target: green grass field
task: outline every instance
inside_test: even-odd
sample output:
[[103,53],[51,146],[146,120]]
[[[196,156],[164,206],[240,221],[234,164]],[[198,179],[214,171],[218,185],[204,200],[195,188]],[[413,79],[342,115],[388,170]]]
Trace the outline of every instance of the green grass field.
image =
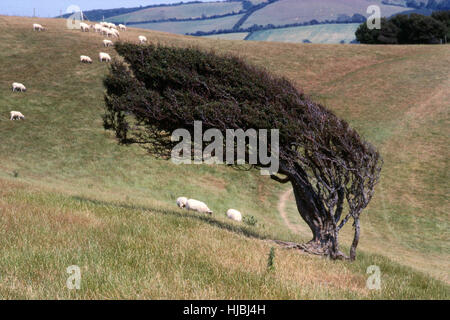
[[[121,35],[122,40],[137,42],[138,34],[146,35],[150,42],[178,46],[193,46],[238,55],[279,75],[284,75],[316,100],[325,104],[346,120],[379,148],[385,160],[381,183],[362,220],[362,234],[357,262],[334,261],[276,248],[275,271],[267,272],[266,267],[270,248],[275,246],[269,239],[305,241],[311,237],[295,209],[291,196],[282,197],[288,189],[253,171],[239,171],[221,166],[180,166],[150,157],[138,148],[118,146],[112,135],[102,129],[103,93],[102,80],[108,69],[107,64],[98,62],[98,52],[107,51],[115,58],[114,48],[102,48],[101,35],[65,29],[65,20],[0,17],[0,41],[0,118],[0,297],[4,299],[136,299],[449,299],[449,267],[448,132],[450,46],[365,46],[319,45],[211,40],[131,28]],[[179,195],[206,201],[215,213],[211,218],[179,210],[174,203]],[[71,291],[66,288],[66,267],[79,265],[82,272],[81,290]],[[230,222],[224,212],[232,207],[258,219],[256,226]],[[382,290],[368,290],[366,269],[371,265],[379,265],[382,276]],[[27,93],[12,93],[10,87],[13,81],[25,83]],[[24,121],[9,121],[10,110],[21,111],[28,118]],[[348,250],[351,229],[350,225],[342,233],[343,249]],[[35,21],[50,28],[45,33],[33,32],[31,26]],[[95,59],[92,65],[80,64],[79,57],[82,53]],[[284,216],[279,213],[280,203],[284,206]]]
[[331,44],[337,44],[343,41],[348,44],[355,39],[355,32],[359,25],[360,24],[326,24],[320,25],[295,27],[278,29],[265,30],[253,32],[246,40],[265,41],[285,42],[296,43],[301,43],[306,40],[308,40],[312,43]]
[[247,28],[253,26],[254,24],[261,25],[273,24],[274,25],[284,25],[294,23],[299,23],[308,22],[314,19],[320,22],[327,20],[333,21],[337,20],[340,14],[345,14],[351,17],[353,14],[358,13],[367,16],[366,12],[369,5],[377,5],[380,7],[382,16],[390,16],[393,14],[407,10],[408,9],[402,7],[382,4],[381,0],[368,1],[364,0],[344,0],[340,1],[328,0],[323,0],[319,1],[313,0],[281,0],[268,5],[252,14],[245,22],[242,27]]
[[188,21],[170,22],[164,22],[146,23],[133,25],[133,27],[147,29],[151,30],[168,32],[177,34],[181,34],[194,33],[197,31],[202,31],[207,32],[215,30],[227,29],[231,29],[244,14],[234,15],[220,18],[203,20]]
[[155,7],[141,10],[130,13],[109,18],[108,20],[114,22],[121,23],[150,21],[157,20],[162,20],[174,18],[181,19],[194,18],[198,18],[203,16],[208,17],[216,15],[222,15],[234,12],[238,12],[243,9],[242,2],[236,1],[232,2],[211,2],[187,4],[176,6]]

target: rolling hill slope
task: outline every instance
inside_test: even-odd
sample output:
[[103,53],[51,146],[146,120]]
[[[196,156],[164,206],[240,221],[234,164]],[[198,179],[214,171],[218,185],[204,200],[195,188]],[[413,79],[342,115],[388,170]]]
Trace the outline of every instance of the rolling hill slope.
[[178,34],[183,34],[194,33],[198,31],[209,32],[215,30],[224,30],[231,29],[239,20],[244,14],[234,15],[213,19],[198,20],[190,21],[159,22],[136,24],[133,27],[159,31],[168,32]]
[[350,43],[354,40],[356,40],[355,33],[360,24],[324,24],[320,25],[306,26],[264,30],[253,32],[245,40],[264,41],[289,42],[290,43],[301,43],[307,40],[313,43],[327,43],[334,44],[342,42],[346,43]]
[[[65,20],[0,17],[0,28],[9,31],[0,34],[0,129],[0,275],[0,296],[7,298],[178,298],[238,299],[448,298],[449,229],[448,180],[448,119],[450,46],[376,46],[306,45],[213,40],[133,29],[121,35],[123,40],[136,41],[139,34],[146,35],[151,42],[167,45],[188,46],[194,45],[221,53],[237,54],[277,74],[286,76],[315,99],[324,103],[349,122],[380,149],[385,159],[381,183],[371,204],[364,214],[360,253],[355,263],[334,262],[290,251],[276,250],[276,271],[266,272],[267,255],[274,244],[267,239],[306,241],[311,237],[302,223],[290,197],[279,198],[287,189],[254,172],[238,171],[220,166],[178,166],[146,156],[139,148],[118,146],[111,135],[102,129],[103,81],[108,66],[95,61],[92,65],[79,64],[79,55],[85,54],[95,58],[103,49],[100,35],[65,29]],[[211,218],[178,210],[173,201],[181,195],[205,200],[216,213]],[[65,288],[66,267],[78,264],[82,269],[82,290],[74,292]],[[258,219],[257,226],[232,223],[223,214],[230,206]],[[382,291],[371,291],[365,287],[369,265],[379,265],[382,273]],[[12,93],[9,88],[13,81],[23,82],[29,89],[25,94]],[[10,110],[22,111],[27,121],[8,121]],[[31,32],[33,21],[49,26],[48,32]],[[350,226],[342,236],[344,249],[349,243]],[[286,217],[279,215],[279,202],[283,199]],[[289,228],[285,220],[300,227],[296,231]],[[114,56],[114,49],[105,49]]]
[[359,0],[323,0],[319,1],[311,0],[281,0],[268,5],[252,14],[245,22],[242,27],[247,28],[255,25],[265,25],[269,24],[278,25],[284,25],[294,23],[299,23],[308,22],[314,19],[320,22],[327,20],[332,21],[337,21],[342,14],[350,17],[357,13],[367,17],[366,11],[369,5],[374,4],[380,6],[382,16],[388,16],[400,12],[405,11],[404,7],[386,5],[382,4],[380,0],[373,1]]
[[113,22],[125,23],[134,22],[146,22],[156,20],[179,19],[199,18],[204,17],[211,17],[211,16],[228,14],[233,12],[237,13],[240,12],[243,8],[242,2],[237,1],[233,2],[216,2],[196,3],[173,6],[157,7],[145,9],[123,15],[119,15],[108,19]]

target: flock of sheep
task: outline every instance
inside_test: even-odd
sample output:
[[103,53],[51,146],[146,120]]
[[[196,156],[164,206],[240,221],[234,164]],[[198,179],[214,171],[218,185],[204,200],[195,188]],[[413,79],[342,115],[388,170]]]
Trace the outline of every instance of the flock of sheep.
[[[81,23],[80,26],[82,32],[88,32],[92,29],[96,32],[100,33],[109,37],[114,37],[119,38],[121,33],[117,30],[126,31],[126,26],[119,24],[117,27],[114,23],[103,22],[93,25],[89,25],[85,23]],[[188,210],[212,215],[213,211],[211,211],[205,203],[194,199],[189,199],[185,197],[179,197],[176,202],[179,208],[184,208]],[[240,222],[242,221],[242,214],[238,211],[234,209],[230,209],[225,213],[229,219]],[[16,82],[12,84],[12,92],[24,92],[28,89],[22,84]],[[22,120],[26,118],[21,112],[15,111],[10,111],[11,120]],[[99,58],[100,62],[107,61],[105,62],[110,62],[111,58],[109,54],[104,52],[99,52]],[[79,60],[83,63],[87,63],[91,64],[93,61],[89,56],[81,55]],[[39,24],[33,24],[33,30],[38,31],[43,31],[47,29]],[[108,47],[114,45],[112,41],[106,38],[103,42],[104,47]],[[140,43],[142,44],[147,42],[147,38],[143,35],[138,37]]]
[[[120,24],[117,27],[114,23],[104,22],[99,23],[92,25],[87,24],[83,22],[79,24],[82,32],[88,32],[92,29],[97,33],[99,33],[108,37],[120,38],[120,34],[119,30],[122,31],[126,31],[127,29],[126,25]],[[109,54],[104,52],[99,52],[99,58],[100,62],[110,62],[111,58]],[[81,63],[87,63],[91,64],[93,61],[89,56],[84,55],[80,56]],[[103,42],[104,47],[109,47],[114,45],[113,41],[108,39],[104,39]],[[138,37],[140,44],[147,43],[147,38],[142,35]]]
[[[212,215],[213,211],[210,210],[206,204],[200,201],[193,199],[189,199],[185,197],[179,197],[176,201],[178,207],[182,209],[184,208],[190,211],[195,211],[201,213],[206,213]],[[238,211],[234,209],[229,209],[226,213],[227,217],[230,219],[239,222],[243,221],[242,220],[242,214]]]
[[[102,22],[98,24],[91,25],[81,22],[80,24],[80,28],[82,32],[88,32],[92,29],[96,32],[106,36],[111,37],[120,38],[119,30],[122,31],[126,31],[127,29],[126,25],[120,24],[117,26],[113,23],[106,22]],[[28,89],[21,83],[14,82],[12,85],[12,92],[24,92]],[[10,111],[10,120],[24,120],[25,116],[21,112],[17,111]],[[112,60],[110,54],[103,52],[99,52],[99,58],[100,62],[109,62]],[[85,63],[92,64],[93,60],[89,56],[81,55],[80,60],[81,63]],[[35,23],[32,30],[41,32],[46,30],[46,28],[40,24]],[[113,41],[106,39],[103,42],[104,47],[109,47],[114,45]],[[147,37],[140,35],[138,38],[141,44],[147,43]]]

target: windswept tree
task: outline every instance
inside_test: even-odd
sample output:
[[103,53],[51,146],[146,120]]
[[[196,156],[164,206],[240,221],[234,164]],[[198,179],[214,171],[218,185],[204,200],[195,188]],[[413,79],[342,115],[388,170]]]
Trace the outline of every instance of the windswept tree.
[[[382,159],[373,146],[366,142],[343,120],[321,105],[313,102],[300,92],[286,79],[273,76],[266,71],[251,65],[236,57],[219,55],[194,48],[180,48],[149,45],[143,46],[126,43],[116,43],[116,50],[123,58],[123,62],[116,61],[111,65],[110,72],[104,81],[107,91],[105,96],[106,110],[104,117],[105,129],[113,130],[120,144],[138,144],[155,156],[169,158],[177,142],[171,139],[172,132],[183,127],[194,136],[194,121],[202,121],[204,129],[216,129],[225,135],[227,129],[279,129],[279,172],[271,174],[271,178],[281,183],[291,183],[299,213],[312,231],[313,239],[305,244],[287,244],[310,253],[328,256],[334,259],[345,258],[355,259],[360,233],[360,215],[371,199],[381,171]],[[340,251],[338,237],[340,231],[349,220],[354,224],[354,239],[348,256]],[[257,163],[252,163],[255,168],[265,167],[267,163],[258,158]],[[271,153],[271,142],[266,144],[258,140],[258,146],[267,145],[267,154]],[[245,157],[247,162],[250,155],[250,146]]]

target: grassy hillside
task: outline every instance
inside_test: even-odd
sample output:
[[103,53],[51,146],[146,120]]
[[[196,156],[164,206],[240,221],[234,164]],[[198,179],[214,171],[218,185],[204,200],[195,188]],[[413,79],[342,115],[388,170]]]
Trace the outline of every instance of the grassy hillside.
[[173,18],[180,19],[207,17],[218,15],[222,15],[234,12],[238,12],[243,9],[242,2],[236,1],[232,2],[211,2],[187,4],[176,6],[155,7],[141,10],[130,13],[109,18],[108,20],[119,23],[140,22],[159,20],[164,20]]
[[[266,272],[267,255],[274,244],[267,239],[305,241],[311,237],[295,210],[291,196],[281,197],[290,188],[277,184],[255,172],[238,171],[220,166],[179,166],[147,156],[139,148],[118,146],[111,135],[102,128],[103,78],[108,66],[95,61],[92,65],[79,64],[79,55],[84,54],[96,58],[99,51],[104,51],[99,35],[65,29],[65,20],[31,19],[0,16],[0,28],[9,32],[0,33],[0,65],[5,66],[0,76],[0,272],[0,297],[5,298],[239,298],[246,299],[425,298],[449,298],[448,273],[449,254],[448,155],[448,119],[450,46],[367,46],[311,45],[210,40],[134,29],[122,34],[122,40],[136,41],[139,34],[146,35],[151,42],[169,45],[192,46],[236,54],[291,80],[315,99],[324,103],[347,120],[380,149],[385,159],[382,181],[363,219],[360,253],[355,263],[335,262],[291,251],[276,249],[275,272]],[[178,210],[173,201],[181,195],[205,200],[216,213],[211,217]],[[82,290],[74,292],[65,288],[66,267],[78,264],[82,270]],[[372,291],[365,288],[366,267],[379,265],[382,273],[382,291]],[[223,214],[231,206],[257,218],[258,224],[254,226],[230,222]],[[23,82],[29,89],[25,94],[11,93],[10,86],[13,81]],[[10,110],[22,111],[27,121],[8,121]],[[48,26],[49,32],[37,33],[30,31],[33,21]],[[350,229],[349,225],[342,236],[344,249],[348,249]],[[279,213],[280,203],[285,207],[284,216]]]
[[220,18],[203,20],[188,21],[170,22],[164,22],[146,23],[133,25],[133,27],[138,28],[150,29],[151,30],[168,32],[178,34],[183,34],[194,33],[198,31],[202,31],[207,32],[215,30],[222,30],[231,29],[244,14],[239,15],[234,15]]
[[375,4],[380,6],[381,10],[382,16],[388,16],[405,10],[406,9],[398,6],[383,5],[380,0],[371,1],[361,0],[323,0],[319,1],[313,0],[281,0],[268,5],[252,14],[245,22],[242,27],[247,28],[255,25],[265,25],[269,24],[278,25],[284,25],[294,23],[308,22],[314,19],[320,22],[327,20],[336,21],[340,15],[344,14],[350,17],[357,13],[367,16],[366,11],[369,5]]
[[285,28],[265,30],[253,32],[246,40],[265,41],[271,41],[295,43],[301,43],[305,40],[308,40],[312,43],[329,43],[334,44],[342,42],[340,41],[345,41],[345,43],[349,43],[355,39],[355,33],[360,24],[324,24],[322,25],[305,26],[297,27]]

